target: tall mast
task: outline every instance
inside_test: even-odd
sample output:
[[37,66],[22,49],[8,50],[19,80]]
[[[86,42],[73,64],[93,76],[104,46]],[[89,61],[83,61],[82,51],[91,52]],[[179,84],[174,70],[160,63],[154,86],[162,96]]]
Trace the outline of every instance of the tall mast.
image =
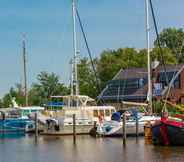
[[25,40],[25,36],[23,36],[22,46],[23,50],[23,65],[24,79],[24,89],[25,101],[25,105],[28,106],[28,99],[27,84],[27,74],[26,59],[26,49]]
[[73,76],[74,72],[73,61],[73,59],[70,60],[71,68],[71,74],[70,83],[71,93],[70,91],[72,97],[74,95],[73,91],[73,87],[74,79],[73,78],[74,74]]
[[79,88],[78,81],[78,77],[77,70],[78,72],[77,67],[77,42],[76,27],[76,5],[75,0],[72,0],[72,6],[73,22],[73,42],[74,56],[73,65],[74,63],[73,67],[74,65],[74,79],[73,77],[74,81],[74,84],[75,90],[74,94],[77,95],[79,95]]
[[147,39],[146,37],[147,43],[147,56],[148,72],[148,103],[149,113],[152,113],[152,89],[151,74],[151,67],[150,52],[150,32],[149,17],[149,0],[145,0],[145,4],[146,16],[146,35]]

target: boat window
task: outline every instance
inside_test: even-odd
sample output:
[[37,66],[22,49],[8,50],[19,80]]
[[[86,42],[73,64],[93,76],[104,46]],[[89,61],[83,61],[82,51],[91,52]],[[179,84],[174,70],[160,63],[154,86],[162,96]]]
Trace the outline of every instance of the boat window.
[[104,110],[100,110],[100,115],[103,116],[104,116]]
[[30,114],[29,110],[23,110],[22,112],[22,116],[23,114],[25,116]]
[[105,116],[110,116],[110,110],[105,110]]
[[98,117],[98,110],[94,110],[93,112],[93,116],[96,117]]
[[112,115],[115,111],[113,108],[111,111],[111,113]]

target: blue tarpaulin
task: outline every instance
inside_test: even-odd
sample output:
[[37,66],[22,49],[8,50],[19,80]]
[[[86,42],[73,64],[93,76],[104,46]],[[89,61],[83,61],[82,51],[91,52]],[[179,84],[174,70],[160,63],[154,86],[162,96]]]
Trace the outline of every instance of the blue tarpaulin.
[[50,101],[52,102],[47,102],[49,103],[45,104],[45,106],[50,107],[61,107],[65,104],[62,102],[56,102]]
[[111,117],[111,121],[112,120],[120,122],[121,120],[121,113],[119,112],[114,112]]

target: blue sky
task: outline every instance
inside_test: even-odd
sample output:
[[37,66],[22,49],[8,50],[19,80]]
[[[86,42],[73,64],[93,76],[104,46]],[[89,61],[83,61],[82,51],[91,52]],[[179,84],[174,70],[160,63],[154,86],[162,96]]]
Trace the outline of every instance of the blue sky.
[[[71,0],[31,0],[27,1],[23,0],[0,0],[0,77],[0,96],[7,92],[11,86],[18,82],[21,82],[23,77],[22,66],[22,56],[21,41],[22,33],[26,34],[26,40],[28,60],[28,78],[29,86],[34,82],[36,82],[36,76],[41,71],[45,71],[54,72],[60,76],[61,81],[67,84],[69,81],[69,61],[73,55],[72,38],[72,25],[71,4]],[[122,47],[146,48],[145,37],[145,19],[144,0],[78,0],[78,7],[83,24],[88,38],[88,42],[94,56],[98,56],[104,49],[114,49]],[[159,31],[166,27],[184,27],[184,12],[183,8],[184,4],[184,0],[153,0],[157,19],[159,26]],[[78,31],[78,48],[80,49],[81,57],[87,56],[87,52],[84,48],[84,44],[81,33]],[[151,36],[152,40],[155,38],[152,21],[151,23],[152,31]]]

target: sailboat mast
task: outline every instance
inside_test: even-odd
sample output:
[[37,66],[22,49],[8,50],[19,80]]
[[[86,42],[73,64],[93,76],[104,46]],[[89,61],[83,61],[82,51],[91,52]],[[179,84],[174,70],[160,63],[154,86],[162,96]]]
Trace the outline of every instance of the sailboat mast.
[[149,113],[152,113],[152,89],[151,74],[151,66],[150,51],[150,31],[149,16],[149,0],[145,0],[145,4],[146,16],[146,32],[147,48],[147,56],[148,72],[148,103]]
[[25,105],[28,106],[28,99],[27,84],[27,74],[26,59],[26,51],[25,38],[23,37],[22,45],[23,51],[23,65],[24,79],[24,89],[25,101]]
[[73,64],[73,60],[72,58],[70,62],[71,66],[71,76],[70,81],[71,93],[70,91],[72,97],[74,95],[73,90],[73,85],[74,81],[73,83],[74,78],[73,80],[74,69]]
[[75,93],[73,94],[78,95],[79,95],[79,90],[78,79],[78,75],[77,70],[78,72],[77,67],[77,42],[76,27],[76,5],[75,0],[72,0],[72,7],[73,23],[73,40],[74,56],[73,65],[74,63],[73,67],[74,65],[74,79],[73,77],[74,81]]

